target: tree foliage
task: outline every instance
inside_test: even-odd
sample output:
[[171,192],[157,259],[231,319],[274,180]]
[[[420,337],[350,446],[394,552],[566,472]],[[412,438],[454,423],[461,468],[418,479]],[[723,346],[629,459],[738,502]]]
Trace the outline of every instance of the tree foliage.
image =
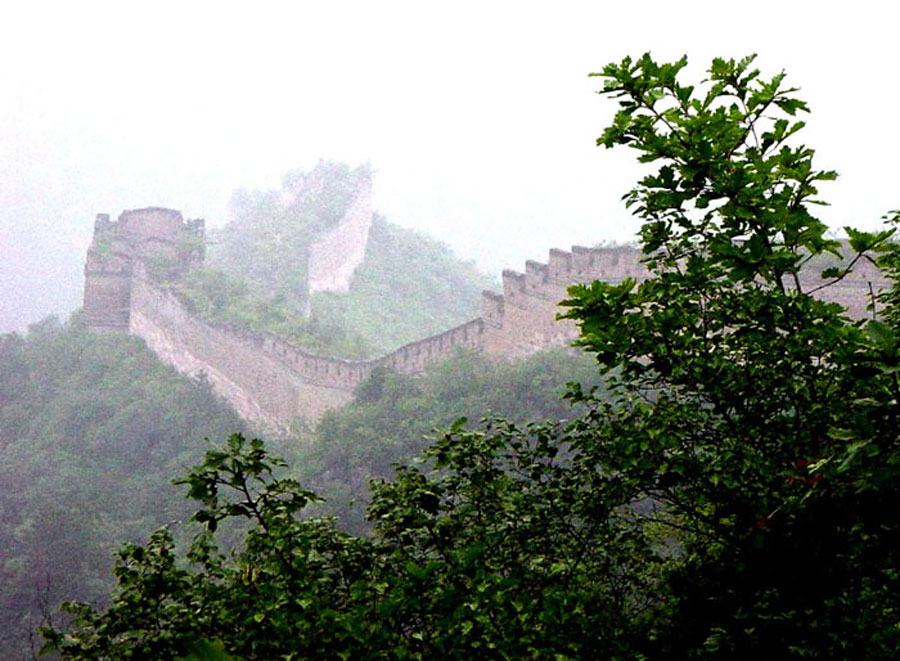
[[[619,99],[619,110],[598,143],[634,147],[653,169],[625,198],[642,220],[641,245],[650,276],[645,282],[597,283],[571,288],[565,316],[580,323],[580,345],[596,355],[610,382],[607,396],[574,386],[569,397],[588,409],[572,422],[519,426],[495,419],[472,431],[458,420],[415,462],[399,469],[394,481],[375,483],[368,513],[376,532],[370,537],[347,537],[328,522],[295,516],[315,497],[296,482],[274,476],[263,443],[234,436],[183,479],[200,507],[193,520],[201,526],[184,565],[175,562],[169,533],[161,530],[147,546],[124,548],[117,568],[120,586],[107,612],[70,604],[75,620],[67,630],[45,629],[48,645],[68,658],[179,657],[199,646],[244,658],[791,658],[896,658],[900,652],[900,618],[897,415],[900,392],[896,288],[882,296],[883,308],[863,323],[810,294],[839,279],[861,259],[874,259],[896,278],[900,254],[890,232],[866,233],[849,230],[848,268],[831,269],[812,287],[800,269],[821,254],[841,250],[811,212],[819,184],[835,176],[812,167],[813,150],[795,143],[806,107],[780,75],[765,80],[752,66],[753,58],[714,61],[703,85],[680,83],[687,62],[658,63],[648,55],[605,67],[603,93]],[[236,517],[252,522],[242,545],[230,553],[218,549],[213,537],[221,522]]]
[[296,473],[303,483],[328,498],[315,511],[338,517],[341,529],[359,534],[371,529],[365,518],[365,505],[369,499],[368,483],[373,478],[387,479],[394,474],[394,465],[411,461],[433,442],[437,429],[446,429],[456,418],[467,417],[473,421],[490,416],[500,416],[521,425],[534,421],[573,419],[579,411],[560,398],[566,391],[566,383],[572,381],[591,386],[600,386],[595,363],[587,356],[557,347],[519,360],[495,361],[473,351],[458,350],[427,373],[416,375],[401,374],[388,369],[378,370],[360,385],[352,403],[324,414],[308,444],[294,454]]
[[[409,466],[393,482],[376,485],[370,512],[378,534],[372,538],[347,536],[326,520],[296,518],[296,514],[316,497],[293,480],[271,474],[279,462],[268,457],[261,441],[232,436],[225,447],[208,451],[205,462],[180,479],[200,506],[192,520],[202,526],[188,552],[189,568],[178,563],[170,531],[160,529],[145,546],[126,545],[119,553],[116,575],[119,583],[108,610],[99,612],[82,603],[65,606],[74,619],[67,632],[44,628],[48,648],[72,659],[141,658],[178,658],[198,647],[218,647],[240,658],[525,658],[583,658],[625,649],[620,633],[630,627],[617,603],[634,601],[645,589],[617,570],[644,541],[613,522],[624,515],[606,511],[589,486],[597,473],[573,468],[566,457],[558,457],[561,429],[550,424],[531,427],[526,433],[502,422],[481,432],[468,432],[458,424],[427,452],[434,462],[430,471]],[[218,527],[233,517],[252,523],[239,550],[223,554],[213,540]]]
[[206,434],[221,436],[241,427],[241,420],[212,393],[208,384],[189,379],[162,365],[139,339],[122,335],[94,335],[51,318],[30,327],[28,335],[0,335],[0,529],[0,658],[19,658],[29,630],[39,621],[42,600],[77,599],[100,603],[110,589],[111,552],[124,540],[138,541],[167,521],[189,516],[190,510],[167,481],[203,456],[197,442]]
[[[598,410],[596,443],[590,448],[609,475],[621,476],[634,498],[654,502],[653,519],[677,540],[678,560],[664,576],[669,595],[659,618],[660,631],[653,649],[665,654],[727,657],[745,653],[843,658],[863,656],[873,640],[895,652],[898,644],[897,520],[883,508],[897,497],[896,375],[893,370],[894,331],[885,321],[854,322],[840,308],[809,295],[846,275],[846,269],[830,269],[814,287],[805,289],[799,270],[817,255],[840,248],[810,211],[820,183],[836,176],[812,166],[813,150],[790,140],[804,125],[796,116],[808,108],[784,83],[784,74],[763,80],[749,57],[739,61],[714,60],[703,89],[678,82],[687,60],[661,65],[646,56],[604,68],[604,93],[619,99],[619,112],[597,142],[608,147],[626,145],[640,151],[640,161],[657,165],[625,198],[642,220],[641,243],[651,278],[644,283],[596,284],[573,288],[567,316],[581,322],[580,344],[596,354],[606,369],[618,369],[617,402]],[[887,242],[893,230],[867,234],[848,228],[851,266],[871,251],[896,252]]]

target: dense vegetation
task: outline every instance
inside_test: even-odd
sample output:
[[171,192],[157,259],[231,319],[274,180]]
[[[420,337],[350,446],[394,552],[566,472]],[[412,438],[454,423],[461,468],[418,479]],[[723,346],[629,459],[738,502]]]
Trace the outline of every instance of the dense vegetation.
[[186,517],[190,510],[169,483],[171,476],[202,457],[204,437],[219,438],[243,427],[236,415],[212,394],[207,384],[182,377],[156,359],[137,338],[121,335],[92,335],[49,319],[31,327],[27,337],[11,334],[0,337],[0,538],[0,658],[16,658],[12,651],[38,620],[38,598],[96,600],[110,590],[111,552],[124,540],[139,540],[159,525]]
[[562,398],[569,380],[592,387],[601,385],[596,363],[585,355],[560,348],[545,351],[525,359],[498,363],[472,351],[460,350],[425,375],[403,375],[389,370],[377,371],[358,388],[355,401],[345,407],[328,412],[319,423],[310,445],[302,451],[296,474],[303,484],[325,497],[325,503],[315,509],[316,513],[336,516],[339,528],[359,534],[370,529],[364,518],[370,478],[387,479],[393,475],[395,465],[407,462],[419,455],[439,434],[435,430],[444,429],[460,417],[467,417],[475,423],[481,418],[500,417],[522,424],[540,420],[563,420],[573,418],[579,411]]
[[[138,338],[122,335],[96,335],[79,331],[77,317],[63,328],[53,318],[33,326],[25,337],[13,334],[0,337],[0,478],[7,487],[0,496],[2,579],[0,586],[0,658],[18,658],[31,628],[41,621],[40,608],[63,598],[102,603],[111,586],[112,551],[124,541],[139,541],[160,525],[187,519],[192,510],[169,479],[200,459],[206,447],[203,437],[221,438],[241,429],[242,422],[211,394],[207,382],[187,380],[159,363]],[[495,413],[521,420],[570,417],[572,408],[557,399],[567,379],[596,380],[596,367],[584,357],[557,349],[519,362],[498,364],[462,351],[431,374],[415,376],[380,371],[360,387],[359,398],[345,408],[328,413],[320,426],[301,439],[286,439],[273,446],[296,467],[292,474],[315,487],[326,499],[316,511],[337,516],[340,528],[360,532],[369,528],[363,520],[369,477],[388,477],[393,463],[413,456],[427,445],[426,435],[465,413],[474,417]]]
[[[285,177],[282,191],[236,193],[233,205],[234,220],[222,230],[211,232],[206,268],[194,271],[174,284],[195,312],[210,320],[272,332],[318,354],[352,358],[372,357],[479,316],[480,291],[489,283],[473,266],[456,259],[445,245],[416,232],[392,225],[377,215],[374,219],[363,265],[357,269],[349,293],[317,293],[310,298],[307,276],[308,249],[311,243],[341,217],[361,181],[371,176],[366,166],[351,170],[344,165],[322,163],[310,173],[295,172]],[[304,194],[313,179],[323,184]]]
[[[679,79],[687,60],[662,65],[646,56],[604,68],[604,92],[619,99],[619,110],[598,143],[631,146],[656,167],[627,197],[644,222],[640,237],[650,279],[572,287],[569,316],[581,323],[581,344],[597,358],[611,380],[603,397],[574,386],[569,396],[587,409],[574,421],[521,426],[496,420],[471,430],[458,420],[427,449],[423,459],[399,469],[394,481],[376,484],[368,512],[375,534],[356,537],[339,532],[331,522],[296,516],[317,497],[292,479],[280,477],[262,442],[235,435],[180,480],[198,505],[194,540],[183,564],[178,562],[169,530],[161,529],[147,543],[122,548],[117,567],[118,588],[108,611],[71,603],[72,625],[44,631],[49,647],[72,659],[127,658],[327,658],[568,659],[897,658],[900,653],[900,519],[895,511],[900,489],[900,348],[898,286],[884,296],[882,317],[860,323],[802,289],[796,272],[812,257],[841,249],[810,211],[818,184],[836,175],[812,168],[812,150],[791,140],[807,107],[784,86],[784,74],[765,80],[744,61],[714,60],[703,86],[683,85]],[[896,282],[900,274],[900,244],[890,242],[892,230],[865,234],[849,229],[849,266],[870,254]],[[222,553],[215,538],[222,522],[246,519],[252,526],[235,553]],[[822,287],[843,278],[847,270],[836,266],[823,273]]]

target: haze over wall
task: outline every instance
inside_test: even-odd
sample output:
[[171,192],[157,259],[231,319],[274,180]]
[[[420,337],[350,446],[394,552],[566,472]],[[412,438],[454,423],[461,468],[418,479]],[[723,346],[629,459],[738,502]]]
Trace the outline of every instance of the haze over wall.
[[258,3],[247,10],[210,2],[147,4],[88,2],[19,3],[4,11],[0,40],[0,332],[21,327],[51,312],[66,313],[79,304],[82,262],[96,213],[156,205],[182,209],[187,217],[205,217],[213,228],[227,217],[227,202],[235,187],[275,188],[283,172],[312,167],[319,158],[373,163],[375,208],[393,221],[432,233],[492,273],[544,255],[547,247],[628,239],[635,229],[618,200],[638,173],[629,155],[604,152],[592,144],[614,107],[593,94],[600,82],[585,75],[611,60],[650,49],[659,57],[674,58],[687,51],[699,70],[712,56],[760,53],[759,66],[770,73],[785,69],[814,109],[804,141],[817,148],[820,167],[839,169],[843,178],[821,191],[834,206],[822,211],[828,222],[874,228],[881,213],[898,206],[892,155],[900,145],[892,114],[900,102],[900,89],[895,84],[894,24],[884,3],[864,2],[833,8],[767,1],[746,4],[650,2],[610,9],[607,3],[570,2],[543,6],[508,2],[486,3]]

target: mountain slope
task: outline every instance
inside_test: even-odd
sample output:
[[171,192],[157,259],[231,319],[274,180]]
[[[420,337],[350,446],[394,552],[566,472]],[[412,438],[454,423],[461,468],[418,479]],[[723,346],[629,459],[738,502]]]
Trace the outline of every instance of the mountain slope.
[[174,284],[197,313],[210,320],[273,332],[318,354],[349,358],[371,358],[388,352],[402,345],[478,317],[481,291],[492,283],[471,264],[456,258],[447,246],[420,233],[395,226],[376,214],[372,216],[363,262],[354,272],[347,291],[320,291],[311,295],[308,277],[311,246],[341,219],[341,214],[365,191],[370,171],[364,166],[352,170],[345,165],[325,163],[309,173],[299,172],[286,176],[281,190],[236,194],[233,221],[224,228],[209,233],[206,266]]
[[157,527],[185,515],[187,511],[179,490],[169,484],[173,476],[202,457],[205,437],[218,439],[243,427],[241,420],[202,382],[192,381],[159,362],[138,338],[125,335],[96,335],[80,331],[74,323],[63,327],[51,319],[32,327],[27,337],[0,334],[0,499],[0,658],[18,658],[9,651],[38,615],[38,599],[44,591],[53,599],[96,599],[109,589],[112,551],[124,540],[140,540]]

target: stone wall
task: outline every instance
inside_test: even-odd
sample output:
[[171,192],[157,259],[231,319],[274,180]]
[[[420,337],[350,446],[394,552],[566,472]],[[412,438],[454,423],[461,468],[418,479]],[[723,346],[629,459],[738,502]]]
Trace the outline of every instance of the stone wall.
[[127,332],[131,307],[131,269],[128,265],[119,270],[108,269],[91,271],[85,275],[85,287],[83,305],[83,318],[86,325],[98,332]]
[[354,389],[377,367],[388,367],[403,373],[419,373],[449,356],[459,346],[501,357],[521,357],[550,346],[566,344],[578,334],[573,323],[557,321],[558,301],[565,297],[568,285],[603,278],[615,282],[627,276],[641,276],[638,252],[630,247],[594,249],[575,247],[572,252],[552,250],[549,263],[527,262],[524,274],[508,270],[503,273],[504,293],[483,292],[483,316],[443,332],[406,345],[374,360],[347,360],[317,356],[278,337],[210,323],[195,317],[174,292],[153,282],[140,265],[133,274],[129,331],[143,338],[161,359],[185,374],[196,375],[203,371],[217,392],[229,401],[241,417],[272,432],[284,432],[297,417],[314,423],[325,411],[350,401]]
[[[574,246],[570,252],[556,249],[550,250],[547,263],[527,261],[524,273],[510,270],[503,271],[503,295],[485,291],[482,300],[482,318],[484,326],[483,348],[489,355],[521,357],[550,346],[567,344],[577,337],[577,328],[571,320],[557,320],[555,316],[563,310],[557,304],[567,297],[567,287],[577,283],[588,283],[598,280],[615,283],[629,277],[639,281],[647,277],[647,273],[640,260],[641,252],[633,246],[593,248]],[[855,266],[853,272],[839,282],[815,292],[817,297],[843,305],[853,317],[862,318],[871,313],[868,309],[873,293],[886,286],[886,280],[869,260],[861,260]],[[803,291],[811,291],[825,283],[816,269],[809,269],[800,276]]]
[[[457,347],[465,347],[499,357],[522,357],[549,346],[564,345],[578,336],[574,322],[555,320],[569,285],[599,280],[618,282],[629,276],[639,280],[646,276],[638,250],[630,246],[591,248],[576,246],[570,251],[551,250],[547,262],[526,261],[524,272],[503,271],[503,293],[483,292],[482,316],[439,334],[416,341],[374,360],[359,361],[317,356],[278,337],[210,323],[195,316],[175,292],[149,277],[140,246],[176,244],[173,233],[182,221],[178,212],[150,209],[124,213],[117,224],[98,216],[95,238],[86,262],[85,319],[89,327],[99,331],[128,331],[143,338],[160,359],[188,375],[205,374],[217,393],[224,397],[243,418],[262,430],[282,435],[298,417],[313,423],[326,411],[351,401],[355,388],[377,367],[389,367],[404,373],[418,373],[447,357]],[[346,232],[339,227],[322,245],[323,252],[340,253],[343,240],[354,257],[334,262],[334,277],[323,267],[321,283],[348,285],[350,272],[340,268],[358,258],[363,226],[372,219],[367,189],[363,189],[345,216]],[[839,284],[821,291],[822,297],[845,305],[853,316],[864,316],[873,286],[877,290],[885,282],[870,263],[861,261],[856,271]],[[812,271],[800,278],[806,291],[822,282]],[[202,224],[194,224],[191,231],[202,231]],[[140,224],[140,218],[148,218],[146,227]]]
[[640,252],[631,246],[600,248],[574,246],[571,252],[556,249],[550,250],[548,262],[527,261],[524,273],[511,270],[502,271],[503,295],[484,291],[482,301],[485,330],[484,348],[487,353],[500,356],[522,357],[547,347],[568,344],[578,335],[574,322],[557,320],[555,316],[563,310],[557,304],[567,296],[567,288],[573,284],[604,280],[610,282],[618,282],[627,277],[642,278],[645,272],[640,262]]
[[316,356],[271,334],[256,333],[224,325],[213,324],[196,317],[174,291],[154,282],[139,264],[133,274],[131,285],[131,309],[127,331],[142,338],[161,360],[185,375],[198,376],[203,372],[218,394],[226,399],[240,416],[258,428],[277,434],[286,432],[297,417],[314,422],[326,411],[347,403],[356,387],[378,366],[389,367],[405,373],[416,373],[448,356],[457,347],[482,348],[483,321],[477,319],[437,335],[407,345],[383,357],[365,361]]
[[175,293],[153,282],[142,269],[136,269],[132,282],[129,332],[142,338],[161,360],[185,375],[197,376],[203,372],[216,392],[228,401],[238,414],[257,428],[274,434],[284,434],[297,416],[314,421],[326,410],[346,404],[352,397],[352,380],[342,382],[335,364],[345,362],[328,359],[313,359],[313,365],[306,365],[306,374],[296,369],[298,357],[281,354],[278,340],[206,322],[192,315]]
[[93,242],[89,248],[85,265],[85,282],[83,308],[85,321],[89,327],[101,332],[120,332],[128,329],[131,306],[131,279],[135,261],[151,259],[160,266],[165,265],[175,274],[186,272],[195,256],[189,237],[197,240],[192,242],[202,246],[203,221],[185,223],[179,211],[154,207],[141,209],[123,211],[117,221],[111,221],[107,214],[98,214],[95,221]]
[[348,291],[355,271],[364,261],[372,219],[371,190],[371,179],[367,177],[362,182],[346,211],[339,222],[309,246],[308,283],[310,293],[323,291],[344,292]]

